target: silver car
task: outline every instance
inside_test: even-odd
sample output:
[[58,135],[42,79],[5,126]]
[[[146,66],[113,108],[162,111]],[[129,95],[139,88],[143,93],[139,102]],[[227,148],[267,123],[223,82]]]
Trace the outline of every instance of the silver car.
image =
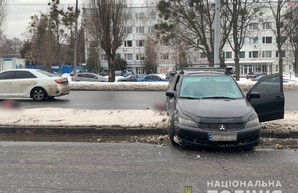
[[8,70],[0,72],[0,99],[13,98],[31,98],[36,101],[42,101],[48,99],[52,99],[56,97],[69,94],[70,90],[68,79],[65,77],[61,77],[42,70],[34,69],[11,69],[13,70]]
[[77,74],[73,76],[71,80],[74,81],[81,81],[96,82],[107,82],[107,79],[94,73],[83,72],[81,73],[77,73]]

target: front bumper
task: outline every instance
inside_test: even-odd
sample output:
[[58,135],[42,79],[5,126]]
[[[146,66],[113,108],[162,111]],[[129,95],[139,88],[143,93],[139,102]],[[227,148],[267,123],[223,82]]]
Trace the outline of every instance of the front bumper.
[[[174,123],[174,127],[176,135],[181,142],[183,143],[203,146],[210,147],[236,147],[255,146],[259,144],[261,131],[261,126],[259,125],[251,128],[227,131],[222,131],[206,130],[198,128],[186,127],[178,123]],[[214,141],[210,140],[210,135],[219,135],[226,136],[237,135],[236,140],[232,141]]]

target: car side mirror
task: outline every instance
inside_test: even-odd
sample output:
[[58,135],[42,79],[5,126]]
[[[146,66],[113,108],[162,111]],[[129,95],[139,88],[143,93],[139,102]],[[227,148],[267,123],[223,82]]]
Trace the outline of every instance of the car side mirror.
[[175,96],[175,92],[173,91],[167,91],[166,94],[166,96],[171,97],[169,98],[174,98]]

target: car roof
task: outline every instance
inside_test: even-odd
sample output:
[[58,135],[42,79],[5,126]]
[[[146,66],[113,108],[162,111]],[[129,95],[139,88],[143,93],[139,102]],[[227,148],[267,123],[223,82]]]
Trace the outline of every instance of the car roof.
[[204,68],[185,68],[177,72],[180,74],[183,74],[184,76],[193,75],[226,75],[225,73],[225,69],[223,68],[219,68],[208,67]]
[[12,71],[37,71],[42,69],[27,69],[21,68],[19,69],[10,69],[1,71],[1,72]]

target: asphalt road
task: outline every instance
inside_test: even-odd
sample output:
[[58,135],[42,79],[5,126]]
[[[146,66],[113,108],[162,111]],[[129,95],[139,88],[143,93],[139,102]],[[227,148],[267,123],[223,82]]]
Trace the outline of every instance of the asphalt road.
[[[20,100],[23,107],[28,108],[36,108],[53,107],[70,108],[95,109],[144,109],[151,108],[156,105],[165,103],[165,92],[157,92],[149,91],[151,92],[141,91],[71,91],[70,95],[55,98],[53,101],[37,102],[30,100]],[[298,111],[298,105],[297,100],[298,96],[298,92],[286,92],[285,95],[286,99],[285,110],[290,111],[288,110]]]
[[[298,164],[298,152],[290,149],[286,150],[258,149],[248,152],[219,152],[186,150],[176,149],[170,146],[163,147],[155,145],[134,143],[56,143],[22,142],[0,142],[0,192],[16,192],[29,193],[36,192],[41,193],[46,192],[71,193],[117,193],[135,193],[139,192],[146,193],[185,193],[184,186],[192,186],[192,193],[205,193],[209,190],[216,190],[220,192],[233,192],[237,189],[245,191],[260,190],[266,191],[280,190],[284,193],[292,193],[297,192]],[[258,186],[258,181],[274,184],[269,187]],[[226,188],[221,185],[222,182],[232,183],[232,187]],[[234,187],[241,182],[247,185],[240,187]]]

